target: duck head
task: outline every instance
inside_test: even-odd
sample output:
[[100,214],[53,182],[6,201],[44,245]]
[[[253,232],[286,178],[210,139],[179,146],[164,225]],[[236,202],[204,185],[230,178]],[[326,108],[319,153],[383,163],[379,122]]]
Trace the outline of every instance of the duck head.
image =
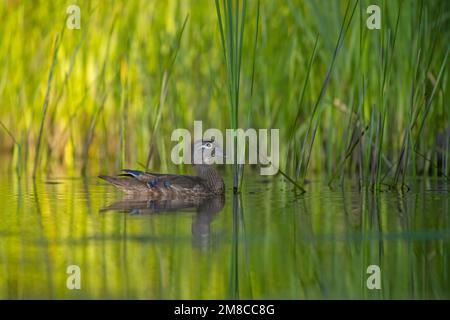
[[212,139],[208,140],[198,140],[194,143],[193,148],[193,163],[197,165],[203,164],[204,165],[210,165],[217,162],[220,159],[226,158],[226,157],[221,147],[215,141],[213,137]]

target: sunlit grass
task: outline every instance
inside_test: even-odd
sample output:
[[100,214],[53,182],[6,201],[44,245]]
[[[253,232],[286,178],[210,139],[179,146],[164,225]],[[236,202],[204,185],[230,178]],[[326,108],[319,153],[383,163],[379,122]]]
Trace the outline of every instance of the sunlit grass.
[[[169,162],[172,130],[181,127],[192,129],[193,120],[204,120],[204,127],[222,128],[250,125],[256,128],[280,128],[281,148],[281,170],[301,186],[310,175],[325,174],[335,183],[356,174],[363,185],[378,189],[384,185],[402,188],[408,175],[449,174],[449,144],[445,134],[450,122],[448,107],[448,28],[449,6],[446,1],[412,1],[407,5],[399,1],[287,1],[279,3],[205,0],[197,2],[160,1],[132,1],[111,3],[79,1],[82,17],[80,30],[65,29],[61,37],[61,22],[66,16],[67,1],[55,1],[44,5],[31,2],[6,1],[1,4],[0,68],[1,124],[0,132],[1,156],[13,170],[30,175],[96,175],[99,171],[112,172],[125,166],[147,168],[151,170],[178,170]],[[365,24],[368,4],[378,4],[382,9],[382,30],[368,30]],[[234,186],[238,187],[239,167],[234,167]],[[58,52],[55,56],[55,40],[59,34]],[[217,23],[219,7],[222,21]]]

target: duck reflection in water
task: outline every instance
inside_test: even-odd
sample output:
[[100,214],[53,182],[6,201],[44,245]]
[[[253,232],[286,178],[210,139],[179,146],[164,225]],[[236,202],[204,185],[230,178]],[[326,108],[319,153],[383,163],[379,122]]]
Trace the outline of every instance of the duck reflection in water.
[[195,242],[200,245],[207,244],[210,234],[210,225],[216,214],[222,210],[225,200],[225,187],[223,179],[213,165],[216,158],[226,158],[222,149],[213,139],[210,140],[197,140],[192,147],[192,152],[194,159],[195,176],[187,175],[156,173],[125,169],[121,174],[114,176],[102,175],[98,177],[105,180],[127,194],[127,198],[116,202],[101,211],[113,210],[124,211],[133,214],[152,214],[185,211],[195,211],[197,215],[193,218],[192,227],[192,232]]
[[183,198],[179,198],[159,200],[155,199],[149,199],[145,197],[127,197],[101,209],[100,212],[115,211],[127,213],[131,215],[147,215],[188,212],[197,212],[193,218],[191,228],[194,246],[202,248],[208,247],[211,237],[211,224],[218,214],[223,209],[225,202],[225,195],[216,195],[218,196]]

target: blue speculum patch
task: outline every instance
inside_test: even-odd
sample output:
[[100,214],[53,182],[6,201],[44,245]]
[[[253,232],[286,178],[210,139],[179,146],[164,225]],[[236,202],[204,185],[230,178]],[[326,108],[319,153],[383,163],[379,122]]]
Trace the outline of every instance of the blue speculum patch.
[[150,188],[156,187],[158,182],[158,179],[153,179],[155,180],[149,181],[147,182],[147,186]]

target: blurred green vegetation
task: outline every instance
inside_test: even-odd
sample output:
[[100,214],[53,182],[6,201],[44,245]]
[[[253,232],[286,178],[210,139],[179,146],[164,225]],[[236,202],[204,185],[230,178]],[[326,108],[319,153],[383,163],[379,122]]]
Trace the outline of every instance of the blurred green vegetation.
[[[51,175],[74,175],[116,171],[123,167],[145,167],[147,163],[152,170],[185,170],[170,167],[171,130],[182,127],[191,129],[195,120],[203,120],[204,126],[225,129],[231,121],[227,75],[216,9],[214,1],[23,1],[7,0],[0,3],[0,156],[8,170],[31,176],[38,147],[40,151],[36,173]],[[388,182],[401,185],[405,175],[450,173],[449,152],[448,65],[450,5],[448,1],[347,1],[287,0],[283,1],[260,1],[248,1],[246,5],[239,87],[240,102],[237,118],[240,127],[280,128],[281,148],[281,167],[299,182],[308,175],[325,173],[335,182],[348,173],[371,185]],[[75,3],[81,8],[81,30],[72,30],[65,28],[66,8]],[[382,30],[368,30],[366,7],[376,3],[381,8]],[[42,122],[41,147],[37,146]],[[44,103],[47,90],[49,95],[48,106]]]

